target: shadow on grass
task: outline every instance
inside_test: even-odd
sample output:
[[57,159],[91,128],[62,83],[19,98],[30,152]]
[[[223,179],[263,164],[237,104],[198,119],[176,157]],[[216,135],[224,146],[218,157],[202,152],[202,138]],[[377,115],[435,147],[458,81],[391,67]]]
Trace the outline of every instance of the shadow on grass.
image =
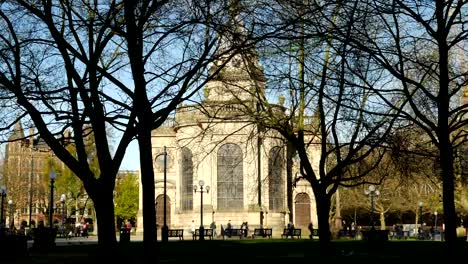
[[[158,243],[155,251],[160,263],[189,263],[193,262],[214,263],[276,263],[280,262],[289,263],[369,263],[376,264],[390,259],[390,263],[414,263],[415,259],[419,263],[423,262],[432,263],[437,260],[445,260],[449,257],[445,254],[445,244],[441,242],[427,241],[392,241],[376,243],[371,243],[363,241],[332,241],[333,252],[332,256],[322,256],[318,241],[302,240],[291,240],[259,239],[261,240],[202,241],[170,241],[166,243]],[[109,254],[104,255],[99,252],[97,245],[76,245],[56,247],[48,252],[32,251],[26,256],[10,257],[8,261],[0,261],[2,263],[61,263],[66,264],[116,263],[135,264],[143,263],[143,242],[132,242],[126,245],[120,245]],[[460,243],[460,257],[466,260],[468,256],[468,243]]]

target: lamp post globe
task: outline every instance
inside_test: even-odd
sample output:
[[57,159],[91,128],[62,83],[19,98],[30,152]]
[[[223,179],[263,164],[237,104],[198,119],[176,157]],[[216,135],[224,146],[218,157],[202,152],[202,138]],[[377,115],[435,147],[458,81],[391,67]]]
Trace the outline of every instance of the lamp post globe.
[[8,201],[9,217],[9,223],[8,223],[10,228],[14,227],[13,226],[14,221],[13,216],[13,202],[11,199]]

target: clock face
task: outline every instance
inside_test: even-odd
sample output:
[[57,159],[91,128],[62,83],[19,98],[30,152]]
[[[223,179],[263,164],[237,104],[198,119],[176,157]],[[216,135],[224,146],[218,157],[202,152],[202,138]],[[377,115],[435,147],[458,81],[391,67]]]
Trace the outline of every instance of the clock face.
[[[155,159],[155,164],[157,169],[160,171],[164,170],[164,153],[160,153]],[[170,155],[168,153],[166,156],[166,167],[169,168],[172,166],[172,159]]]

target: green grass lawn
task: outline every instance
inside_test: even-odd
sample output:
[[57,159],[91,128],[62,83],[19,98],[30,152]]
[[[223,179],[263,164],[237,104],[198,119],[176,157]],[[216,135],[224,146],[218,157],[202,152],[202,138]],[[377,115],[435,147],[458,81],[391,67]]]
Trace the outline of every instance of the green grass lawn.
[[[445,244],[441,242],[425,241],[392,241],[380,243],[370,243],[363,241],[332,241],[333,251],[333,256],[323,256],[320,251],[319,242],[307,240],[284,240],[270,239],[247,240],[211,241],[170,241],[166,243],[158,243],[156,251],[160,263],[241,263],[347,263],[439,263],[455,256],[448,257],[444,254]],[[132,242],[127,245],[120,245],[110,256],[97,260],[98,249],[96,245],[80,245],[56,247],[48,252],[38,252],[31,250],[27,256],[13,258],[7,261],[0,259],[0,263],[65,263],[69,264],[98,263],[143,263],[143,244],[139,242]],[[455,263],[468,263],[468,243],[460,243],[460,257],[463,261]]]

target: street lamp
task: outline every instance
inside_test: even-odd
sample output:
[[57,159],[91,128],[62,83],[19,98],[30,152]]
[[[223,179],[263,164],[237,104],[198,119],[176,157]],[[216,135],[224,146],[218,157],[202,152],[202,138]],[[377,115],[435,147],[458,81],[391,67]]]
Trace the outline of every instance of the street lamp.
[[60,198],[60,201],[62,205],[62,219],[61,224],[62,228],[62,232],[64,232],[64,227],[65,221],[64,223],[65,215],[65,207],[66,195],[64,194],[62,194]]
[[7,195],[6,187],[5,186],[1,186],[0,189],[1,200],[0,217],[0,228],[2,228],[4,227],[4,223],[3,219],[4,215],[4,200]]
[[163,210],[164,212],[163,219],[162,236],[161,234],[162,242],[167,242],[168,240],[168,234],[167,217],[166,212],[167,214],[167,196],[166,198],[167,192],[167,155],[166,146],[164,146],[164,154],[163,152],[164,158],[164,168],[163,193],[163,204]]
[[29,184],[29,222],[28,222],[30,230],[32,228],[31,224],[32,220],[33,200],[33,183],[34,175],[33,177],[34,171],[34,161],[33,148],[31,144],[30,159],[31,162],[30,167]]
[[13,202],[11,199],[8,201],[9,211],[9,228],[12,228],[13,226]]
[[423,203],[421,202],[420,201],[418,205],[419,207],[419,220],[421,228],[421,231],[423,226],[422,223],[422,211]]
[[365,190],[365,194],[371,196],[371,230],[373,231],[375,230],[374,217],[374,197],[376,194],[376,196],[380,195],[380,194],[379,190],[376,190],[376,187],[373,185],[369,185],[368,190]]
[[[204,189],[203,189],[205,182],[202,180],[199,181],[200,190],[199,190],[201,197],[200,215],[200,219],[199,238],[200,236],[199,240],[204,240],[204,234],[203,217],[203,194],[204,192],[209,193],[210,187],[211,186],[206,186],[204,191]],[[195,185],[193,187],[195,194],[197,191],[198,187],[199,186]]]
[[54,183],[56,176],[56,174],[53,168],[52,166],[49,174],[50,182],[50,196],[49,215],[49,227],[52,228],[53,226],[53,217],[54,199],[53,195]]

